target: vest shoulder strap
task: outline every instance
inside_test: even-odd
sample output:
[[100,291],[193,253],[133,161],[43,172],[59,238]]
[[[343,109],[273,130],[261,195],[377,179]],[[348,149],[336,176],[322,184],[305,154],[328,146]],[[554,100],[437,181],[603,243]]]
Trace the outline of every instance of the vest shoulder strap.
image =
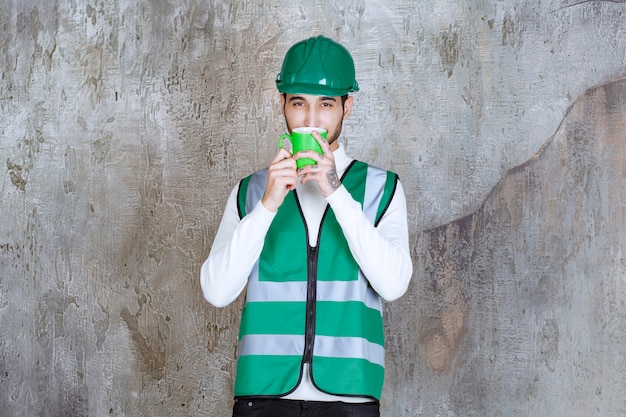
[[361,201],[363,210],[374,226],[377,226],[386,212],[395,193],[399,179],[398,175],[390,171],[375,167],[361,161],[355,160],[346,171],[342,179],[343,184],[356,201]]
[[254,207],[261,199],[265,190],[267,178],[268,169],[264,169],[256,172],[241,180],[239,184],[237,195],[237,206],[240,219],[243,219]]

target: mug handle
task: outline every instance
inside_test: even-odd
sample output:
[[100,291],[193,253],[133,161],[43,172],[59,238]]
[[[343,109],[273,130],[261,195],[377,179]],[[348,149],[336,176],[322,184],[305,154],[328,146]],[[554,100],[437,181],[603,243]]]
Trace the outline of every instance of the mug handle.
[[279,149],[283,147],[283,141],[284,139],[288,139],[291,140],[291,136],[287,133],[280,135],[278,146],[279,144]]

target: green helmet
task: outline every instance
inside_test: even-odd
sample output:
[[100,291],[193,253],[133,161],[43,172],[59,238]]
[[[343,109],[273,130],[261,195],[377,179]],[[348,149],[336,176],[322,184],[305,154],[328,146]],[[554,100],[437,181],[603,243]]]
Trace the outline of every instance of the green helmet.
[[359,90],[358,84],[355,78],[355,71],[354,62],[348,50],[340,44],[323,36],[318,36],[301,41],[293,45],[286,53],[281,70],[276,79],[276,86],[280,92],[291,94],[307,94],[327,96],[342,96],[351,92],[355,92]]

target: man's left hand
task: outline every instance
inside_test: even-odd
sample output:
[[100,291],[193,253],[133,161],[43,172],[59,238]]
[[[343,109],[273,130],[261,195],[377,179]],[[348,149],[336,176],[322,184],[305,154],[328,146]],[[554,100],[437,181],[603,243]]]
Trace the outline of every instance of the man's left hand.
[[301,184],[311,181],[317,181],[322,197],[326,198],[341,186],[341,182],[337,174],[335,162],[333,154],[327,141],[323,139],[319,133],[314,130],[313,136],[319,143],[323,152],[321,155],[312,150],[308,151],[301,151],[295,154],[293,159],[308,158],[316,161],[317,165],[312,165],[306,166],[298,170],[298,174],[302,176]]

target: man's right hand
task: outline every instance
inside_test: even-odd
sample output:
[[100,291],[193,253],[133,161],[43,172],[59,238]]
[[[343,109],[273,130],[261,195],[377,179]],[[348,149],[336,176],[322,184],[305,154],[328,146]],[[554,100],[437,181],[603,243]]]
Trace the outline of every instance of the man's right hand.
[[298,176],[296,162],[292,157],[291,153],[282,147],[269,165],[266,187],[264,195],[261,201],[266,209],[276,213],[288,192],[296,188]]

